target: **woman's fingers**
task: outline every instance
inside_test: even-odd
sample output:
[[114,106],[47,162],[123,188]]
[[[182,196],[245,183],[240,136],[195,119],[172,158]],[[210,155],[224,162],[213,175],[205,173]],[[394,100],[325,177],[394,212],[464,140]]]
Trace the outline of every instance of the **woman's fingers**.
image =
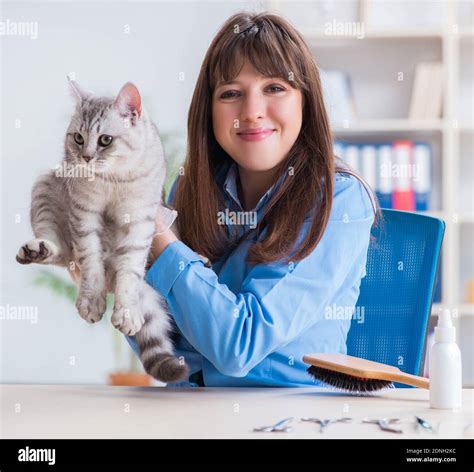
[[160,205],[155,222],[155,230],[157,235],[163,233],[172,226],[177,216],[176,210],[171,210],[164,206]]

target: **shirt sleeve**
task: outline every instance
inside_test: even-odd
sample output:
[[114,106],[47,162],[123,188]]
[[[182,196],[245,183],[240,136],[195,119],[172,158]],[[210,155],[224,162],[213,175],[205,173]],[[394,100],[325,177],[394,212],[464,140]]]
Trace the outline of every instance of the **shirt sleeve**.
[[[321,241],[309,256],[298,262],[262,264],[254,265],[246,277],[239,293],[232,292],[227,285],[220,283],[214,271],[205,267],[199,255],[180,241],[176,241],[167,246],[147,273],[146,279],[168,302],[172,314],[181,332],[193,346],[223,374],[236,377],[246,376],[250,370],[271,353],[292,341],[324,316],[325,308],[347,279],[352,277],[355,283],[365,275],[366,257],[374,215],[369,196],[358,180],[352,177],[343,177],[340,181],[334,198],[331,216]],[[306,220],[301,236],[308,230],[311,222]]]

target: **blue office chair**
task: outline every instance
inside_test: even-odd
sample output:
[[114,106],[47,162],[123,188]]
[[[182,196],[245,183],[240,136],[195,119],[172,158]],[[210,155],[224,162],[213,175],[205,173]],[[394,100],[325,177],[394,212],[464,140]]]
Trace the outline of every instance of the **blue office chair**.
[[[383,223],[372,230],[373,239],[369,247],[365,278],[361,282],[359,298],[356,305],[359,312],[359,316],[353,318],[347,341],[347,354],[395,366],[410,374],[419,375],[421,362],[436,280],[445,225],[444,221],[423,215],[402,211],[382,209]],[[364,313],[364,323],[357,322],[361,313]],[[395,384],[398,388],[404,385]]]

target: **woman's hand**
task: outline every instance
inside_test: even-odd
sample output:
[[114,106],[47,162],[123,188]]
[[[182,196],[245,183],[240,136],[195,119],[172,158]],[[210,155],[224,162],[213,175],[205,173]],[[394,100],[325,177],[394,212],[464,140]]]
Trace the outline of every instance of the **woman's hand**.
[[178,240],[175,234],[169,229],[168,229],[163,232],[159,234],[155,235],[151,245],[150,254],[153,261],[155,261],[168,245],[173,242]]
[[155,222],[155,233],[150,250],[150,256],[153,262],[155,261],[167,246],[171,243],[178,240],[178,239],[171,229],[171,228],[177,216],[176,210],[172,210],[160,205]]
[[169,229],[170,229],[177,217],[177,210],[172,210],[160,204],[155,221],[155,235],[162,233]]

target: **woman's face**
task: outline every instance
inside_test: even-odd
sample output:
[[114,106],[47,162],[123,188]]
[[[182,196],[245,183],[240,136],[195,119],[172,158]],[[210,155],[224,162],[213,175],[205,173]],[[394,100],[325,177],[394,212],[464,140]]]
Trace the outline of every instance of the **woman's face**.
[[220,145],[237,163],[241,167],[248,171],[266,171],[272,169],[284,159],[295,142],[301,129],[302,119],[303,97],[300,90],[292,88],[290,84],[280,78],[270,78],[261,75],[246,61],[238,76],[231,83],[223,84],[218,84],[214,91],[212,113],[214,135]]

